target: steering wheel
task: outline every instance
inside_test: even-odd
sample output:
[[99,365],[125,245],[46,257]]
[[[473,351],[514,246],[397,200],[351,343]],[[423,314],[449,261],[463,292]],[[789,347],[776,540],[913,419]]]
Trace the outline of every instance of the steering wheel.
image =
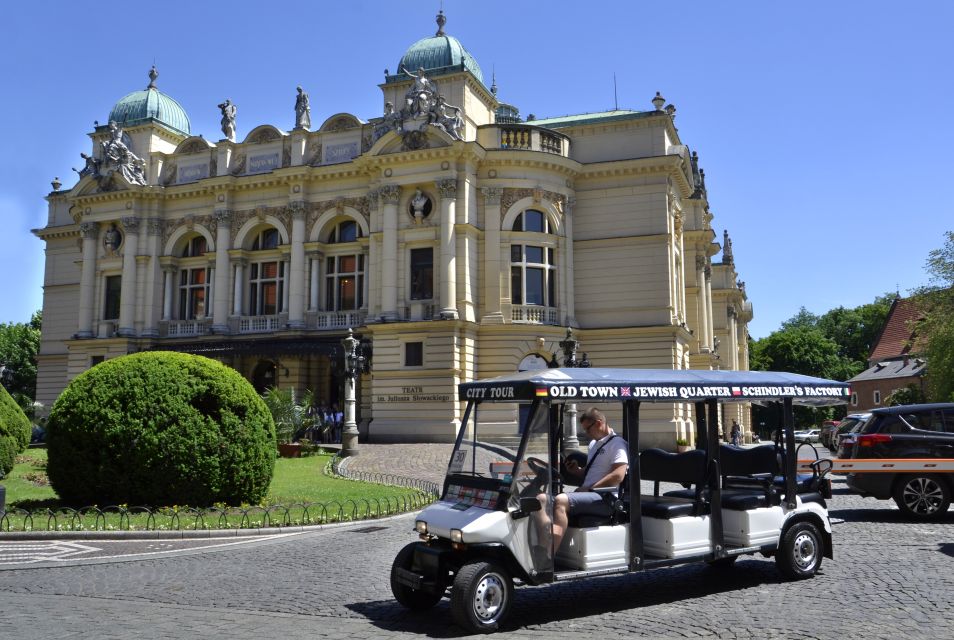
[[546,462],[536,457],[528,457],[526,460],[527,466],[534,472],[535,476],[527,485],[521,493],[522,496],[526,496],[535,495],[544,491],[548,481],[548,477],[555,477],[559,472]]

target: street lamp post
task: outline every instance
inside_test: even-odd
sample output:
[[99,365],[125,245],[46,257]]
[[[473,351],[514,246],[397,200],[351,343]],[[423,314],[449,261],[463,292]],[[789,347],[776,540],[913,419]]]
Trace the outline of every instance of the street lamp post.
[[[572,328],[568,328],[565,339],[559,343],[564,355],[563,367],[572,368],[589,368],[591,365],[587,358],[587,354],[585,352],[581,360],[577,360],[576,354],[580,341],[573,337]],[[580,444],[577,434],[576,427],[577,407],[575,403],[568,403],[567,408],[567,414],[570,428],[564,432],[563,448],[565,452],[577,450]],[[553,362],[557,359],[554,353]]]
[[360,352],[359,347],[360,341],[353,337],[353,332],[350,327],[348,336],[342,340],[344,351],[345,378],[344,382],[345,400],[341,456],[345,457],[358,455],[358,438],[359,434],[356,422],[356,395],[355,390],[356,378],[363,369],[365,358]]

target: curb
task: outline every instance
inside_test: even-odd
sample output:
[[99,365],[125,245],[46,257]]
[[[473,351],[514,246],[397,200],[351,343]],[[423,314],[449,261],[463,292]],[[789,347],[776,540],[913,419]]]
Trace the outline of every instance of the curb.
[[331,523],[316,525],[306,525],[252,529],[165,530],[139,531],[43,531],[21,532],[0,532],[0,541],[51,540],[79,539],[84,540],[148,540],[207,539],[275,536],[317,532],[360,525],[365,523],[389,521],[415,514],[417,510],[383,517],[352,521]]

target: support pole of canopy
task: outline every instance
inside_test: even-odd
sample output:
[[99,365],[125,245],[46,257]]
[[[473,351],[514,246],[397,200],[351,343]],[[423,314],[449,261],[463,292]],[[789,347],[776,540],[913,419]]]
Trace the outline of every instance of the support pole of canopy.
[[708,437],[709,448],[707,458],[707,466],[710,501],[710,531],[711,549],[716,559],[724,557],[725,553],[723,522],[721,504],[721,481],[719,428],[719,404],[717,399],[710,398],[706,400],[708,411]]
[[705,405],[704,401],[694,403],[696,422],[695,449],[707,449],[707,425]]
[[629,481],[627,489],[629,497],[629,515],[630,519],[629,534],[630,538],[629,551],[629,569],[633,571],[642,569],[645,562],[641,512],[641,492],[639,454],[639,410],[640,402],[636,400],[627,400],[623,406],[623,427],[624,437],[628,445],[629,469],[628,473]]
[[785,498],[788,509],[795,509],[797,504],[796,493],[796,455],[794,435],[794,426],[793,403],[791,398],[784,398],[783,403],[783,417],[785,445]]

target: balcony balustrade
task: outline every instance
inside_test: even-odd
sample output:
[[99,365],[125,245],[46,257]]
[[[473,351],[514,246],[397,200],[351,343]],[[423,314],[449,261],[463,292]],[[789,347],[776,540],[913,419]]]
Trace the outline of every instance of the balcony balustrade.
[[535,305],[513,305],[511,312],[511,322],[515,324],[530,324],[553,325],[559,325],[558,309],[554,308]]

